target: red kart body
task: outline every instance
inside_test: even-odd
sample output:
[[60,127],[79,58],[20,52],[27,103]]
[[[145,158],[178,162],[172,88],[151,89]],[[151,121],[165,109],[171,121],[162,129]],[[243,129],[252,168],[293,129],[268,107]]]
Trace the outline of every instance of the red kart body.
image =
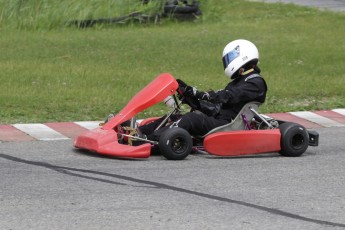
[[116,127],[125,121],[130,119],[137,114],[147,108],[164,100],[167,96],[175,94],[178,87],[177,81],[169,74],[163,73],[134,96],[124,108],[103,126],[90,131],[83,133],[75,139],[74,146],[78,148],[85,149],[107,155],[122,157],[143,158],[147,158],[150,156],[151,148],[151,144],[149,143],[138,146],[132,146],[120,144],[118,142],[118,136],[115,127]]
[[204,140],[204,147],[207,152],[214,155],[225,156],[235,156],[249,154],[255,154],[273,152],[279,152],[281,149],[280,141],[281,139],[281,134],[279,129],[274,129],[270,130],[243,130],[224,132],[220,132],[208,135]]
[[[175,94],[178,87],[178,83],[174,77],[167,73],[163,73],[156,78],[131,99],[127,105],[117,114],[103,126],[83,133],[75,139],[74,146],[77,148],[84,149],[106,155],[118,157],[141,158],[146,158],[150,157],[152,144],[146,143],[136,146],[122,144],[118,142],[118,135],[116,127],[135,116],[135,115],[153,105],[163,101],[167,96]],[[278,129],[269,129],[265,130],[239,130],[223,132],[217,132],[206,136],[203,140],[203,146],[205,151],[210,154],[222,156],[235,156],[247,154],[255,154],[273,152],[279,152],[281,149],[281,131]]]

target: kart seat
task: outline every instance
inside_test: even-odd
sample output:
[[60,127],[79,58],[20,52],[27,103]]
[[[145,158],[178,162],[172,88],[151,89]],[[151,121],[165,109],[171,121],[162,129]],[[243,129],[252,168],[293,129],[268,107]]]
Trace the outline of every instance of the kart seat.
[[248,103],[244,105],[236,117],[229,123],[225,125],[217,127],[213,129],[201,137],[201,138],[205,138],[207,135],[218,132],[232,131],[235,130],[243,130],[248,129],[247,125],[248,125],[255,115],[251,110],[252,109],[256,111],[258,111],[257,110],[261,103],[259,102],[254,101]]

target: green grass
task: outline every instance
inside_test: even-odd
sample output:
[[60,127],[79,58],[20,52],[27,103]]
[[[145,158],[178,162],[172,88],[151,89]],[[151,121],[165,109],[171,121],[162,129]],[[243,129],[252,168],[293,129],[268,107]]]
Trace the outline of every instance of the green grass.
[[[51,24],[45,24],[36,19],[30,24],[25,24],[25,15],[17,22],[14,18],[11,22],[3,9],[0,17],[0,123],[63,121],[86,120],[101,120],[110,112],[119,111],[132,96],[161,72],[168,72],[203,90],[224,88],[228,81],[223,73],[221,54],[224,46],[233,39],[245,38],[254,42],[260,51],[260,66],[269,88],[267,100],[259,111],[264,113],[275,112],[345,108],[344,90],[345,86],[345,69],[344,14],[321,11],[309,8],[290,5],[256,3],[237,0],[209,0],[202,2],[203,16],[196,22],[177,23],[169,21],[163,21],[158,24],[117,26],[100,26],[89,29],[79,29],[72,27],[65,27],[60,19]],[[157,106],[142,115],[153,116],[163,114],[164,106]]]
[[68,24],[68,22],[75,20],[103,18],[111,18],[126,15],[135,11],[140,11],[147,14],[159,11],[163,5],[161,0],[152,0],[147,4],[143,5],[140,0],[85,0],[81,1],[75,0],[58,0],[60,1],[50,0],[0,0],[0,24],[8,26],[13,28],[37,30],[47,29],[62,28]]

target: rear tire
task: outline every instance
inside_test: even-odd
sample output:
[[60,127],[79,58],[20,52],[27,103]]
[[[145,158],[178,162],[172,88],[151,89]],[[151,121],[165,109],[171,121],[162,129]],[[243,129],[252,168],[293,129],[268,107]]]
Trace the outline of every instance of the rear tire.
[[301,125],[289,122],[288,122],[281,124],[279,127],[281,134],[281,149],[280,154],[284,156],[291,157],[298,157],[302,155],[307,149],[309,144],[309,136],[307,130],[302,126]]
[[160,151],[165,158],[169,160],[182,160],[186,158],[190,153],[192,149],[193,144],[192,139],[189,133],[185,130],[181,128],[175,127],[173,128],[167,129],[161,136],[159,140],[159,145]]

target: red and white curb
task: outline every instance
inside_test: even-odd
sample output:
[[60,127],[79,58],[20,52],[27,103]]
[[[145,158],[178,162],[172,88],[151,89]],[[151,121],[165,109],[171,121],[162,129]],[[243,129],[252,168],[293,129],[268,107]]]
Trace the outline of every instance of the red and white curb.
[[82,121],[78,122],[60,122],[56,123],[32,124],[22,124],[4,125],[0,125],[0,142],[25,141],[41,140],[41,141],[64,140],[74,138],[83,132],[99,127],[100,121]]
[[[100,121],[81,121],[77,122],[60,122],[54,123],[32,124],[22,124],[0,125],[0,142],[27,141],[40,140],[40,141],[63,140],[72,139],[79,135],[83,132],[99,127]],[[333,110],[327,110],[308,112],[304,111],[300,112],[278,113],[266,114],[268,116],[279,120],[283,120],[298,123],[309,129],[328,127],[345,127],[345,109],[335,109]]]

